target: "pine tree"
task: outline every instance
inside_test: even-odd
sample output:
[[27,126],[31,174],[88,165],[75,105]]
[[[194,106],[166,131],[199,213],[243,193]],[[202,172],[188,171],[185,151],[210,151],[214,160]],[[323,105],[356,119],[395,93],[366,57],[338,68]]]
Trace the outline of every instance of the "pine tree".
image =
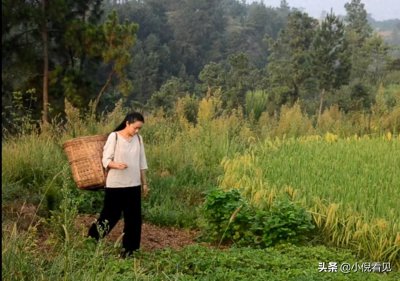
[[318,22],[306,14],[296,11],[289,14],[287,25],[280,33],[276,41],[270,40],[270,51],[269,62],[267,68],[268,79],[269,85],[274,95],[275,102],[278,107],[286,103],[292,104],[300,98],[301,92],[306,86],[306,81],[312,77],[312,70],[310,52],[310,48],[314,38]]
[[351,2],[345,4],[345,8],[347,13],[345,19],[345,25],[346,37],[349,44],[348,50],[350,55],[352,69],[350,74],[352,79],[360,78],[364,78],[366,69],[368,68],[369,63],[368,54],[365,54],[365,50],[363,48],[365,43],[372,34],[372,29],[368,22],[367,13],[361,0],[351,0]]
[[344,26],[341,20],[331,12],[322,22],[319,27],[312,45],[312,56],[314,75],[318,80],[320,94],[319,117],[322,113],[324,100],[326,94],[331,92],[332,90],[340,88],[341,85],[348,83],[349,77],[350,66],[347,49],[347,44],[344,30]]

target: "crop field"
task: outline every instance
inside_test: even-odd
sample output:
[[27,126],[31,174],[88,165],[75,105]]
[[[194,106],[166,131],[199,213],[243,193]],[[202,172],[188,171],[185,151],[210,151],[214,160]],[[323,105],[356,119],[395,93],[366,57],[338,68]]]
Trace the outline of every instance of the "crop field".
[[400,214],[398,206],[400,190],[400,142],[388,136],[380,138],[357,137],[340,139],[329,133],[324,137],[307,137],[296,140],[287,140],[267,141],[256,146],[249,152],[234,158],[224,160],[224,174],[220,185],[226,188],[236,187],[250,197],[255,205],[268,205],[271,200],[280,193],[285,193],[308,208],[313,216],[315,222],[332,244],[339,246],[357,245],[359,251],[375,259],[384,258],[397,259],[400,251]]

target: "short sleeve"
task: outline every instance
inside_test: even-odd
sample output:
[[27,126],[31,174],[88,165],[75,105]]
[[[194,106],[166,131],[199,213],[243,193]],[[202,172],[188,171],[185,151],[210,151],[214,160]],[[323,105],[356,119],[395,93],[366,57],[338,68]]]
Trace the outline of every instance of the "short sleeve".
[[145,170],[148,169],[146,156],[145,154],[145,150],[142,137],[140,136],[139,135],[140,141],[140,168],[141,170]]
[[107,168],[109,164],[114,158],[116,142],[116,132],[110,133],[105,144],[103,148],[103,152],[102,163],[104,168]]

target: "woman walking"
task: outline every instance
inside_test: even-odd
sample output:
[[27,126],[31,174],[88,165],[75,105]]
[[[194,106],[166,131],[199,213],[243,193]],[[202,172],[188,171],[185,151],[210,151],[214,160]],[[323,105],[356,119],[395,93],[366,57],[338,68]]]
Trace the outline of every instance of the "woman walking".
[[88,235],[98,240],[108,234],[116,224],[120,218],[122,213],[124,218],[124,233],[122,243],[123,249],[121,254],[122,258],[128,256],[140,248],[142,218],[141,211],[141,195],[146,196],[149,190],[145,173],[148,168],[144,148],[143,141],[140,135],[138,134],[144,123],[144,118],[140,113],[134,112],[127,115],[120,125],[109,135],[103,150],[103,156],[102,161],[103,165],[108,171],[105,190],[104,204],[100,216],[96,222],[90,227]]

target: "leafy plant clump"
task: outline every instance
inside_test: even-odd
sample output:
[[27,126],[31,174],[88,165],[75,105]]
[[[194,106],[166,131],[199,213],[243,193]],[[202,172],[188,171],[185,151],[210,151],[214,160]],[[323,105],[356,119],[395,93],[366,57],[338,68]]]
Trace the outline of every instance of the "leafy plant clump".
[[286,198],[277,198],[268,209],[255,208],[246,201],[236,188],[226,192],[216,189],[207,193],[205,202],[201,209],[202,219],[200,225],[202,229],[202,239],[212,242],[219,242],[219,245],[230,243],[234,243],[240,246],[267,247],[282,243],[299,243],[307,240],[310,236],[314,227],[310,214],[303,208]]

